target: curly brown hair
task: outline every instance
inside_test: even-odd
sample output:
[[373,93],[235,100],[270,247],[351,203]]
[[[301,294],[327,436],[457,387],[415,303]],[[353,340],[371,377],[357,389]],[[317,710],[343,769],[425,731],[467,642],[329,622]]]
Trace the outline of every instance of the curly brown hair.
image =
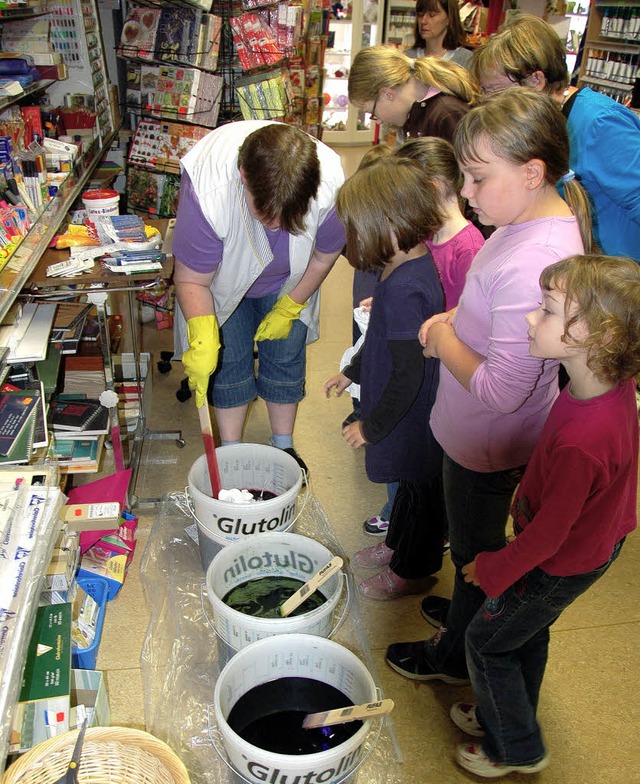
[[[614,383],[637,375],[640,371],[640,265],[629,258],[592,254],[572,256],[545,268],[540,277],[540,287],[548,291],[554,289],[565,293],[565,329],[562,340],[585,349],[587,353],[587,365],[597,378],[604,382]],[[571,334],[571,327],[581,320],[588,330],[588,337],[582,341],[575,340]]]

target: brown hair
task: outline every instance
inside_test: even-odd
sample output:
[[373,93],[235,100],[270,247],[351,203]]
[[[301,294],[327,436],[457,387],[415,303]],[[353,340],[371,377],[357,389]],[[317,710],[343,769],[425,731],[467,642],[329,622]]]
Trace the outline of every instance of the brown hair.
[[[635,376],[640,370],[640,265],[629,258],[598,255],[575,255],[551,265],[544,269],[540,277],[540,287],[546,290],[557,289],[565,294],[565,329],[562,340],[587,350],[587,365],[597,378],[605,382],[614,382]],[[577,342],[572,336],[570,330],[579,321],[583,321],[589,334],[583,342]]]
[[[478,143],[484,138],[495,155],[516,165],[522,165],[533,159],[538,159],[545,163],[545,181],[555,187],[561,177],[569,173],[569,141],[565,119],[556,103],[549,95],[526,88],[509,88],[490,96],[481,104],[469,111],[458,124],[454,133],[453,143],[458,162],[481,161],[477,148]],[[576,178],[564,183],[565,199],[578,221],[585,250],[588,254],[595,249],[591,228],[591,213],[588,195]]]
[[385,143],[380,143],[369,148],[364,154],[358,166],[358,170],[371,165],[382,158],[390,156],[393,152],[393,148]]
[[445,193],[450,196],[459,195],[464,183],[464,179],[455,156],[453,145],[447,140],[436,137],[420,137],[418,138],[410,138],[394,150],[394,156],[409,158],[419,162],[426,176],[430,179],[438,179],[445,187]]
[[417,0],[416,5],[416,21],[414,33],[415,37],[413,48],[426,48],[426,42],[420,33],[419,16],[430,12],[444,11],[448,17],[448,23],[443,42],[443,48],[447,50],[454,50],[465,45],[465,34],[462,28],[459,11],[459,5],[457,0]]
[[362,49],[356,54],[350,70],[348,82],[348,97],[351,102],[360,103],[375,100],[383,87],[397,88],[403,86],[413,76],[427,87],[432,86],[447,94],[452,95],[470,104],[474,103],[479,97],[480,93],[478,85],[467,70],[458,64],[435,57],[425,57],[414,60],[392,46],[379,45]]
[[543,91],[553,94],[563,90],[568,84],[568,74],[563,43],[555,31],[548,23],[533,15],[522,14],[500,32],[490,37],[488,42],[474,51],[471,71],[478,81],[486,74],[503,73],[517,85],[523,85],[526,79],[539,70],[543,73],[547,82]]
[[399,250],[409,252],[442,226],[444,218],[439,207],[439,197],[434,184],[427,181],[419,164],[414,161],[390,156],[357,170],[341,187],[336,202],[336,211],[346,228],[347,244],[347,257],[352,266],[360,270],[383,268],[392,258],[395,252],[390,235],[394,232]]
[[253,198],[256,210],[268,221],[278,220],[282,229],[292,234],[301,234],[305,227],[304,218],[308,210],[310,201],[316,196],[321,180],[320,163],[315,142],[309,135],[296,127],[279,123],[273,123],[257,130],[247,136],[239,150],[237,166],[243,168],[247,187]]

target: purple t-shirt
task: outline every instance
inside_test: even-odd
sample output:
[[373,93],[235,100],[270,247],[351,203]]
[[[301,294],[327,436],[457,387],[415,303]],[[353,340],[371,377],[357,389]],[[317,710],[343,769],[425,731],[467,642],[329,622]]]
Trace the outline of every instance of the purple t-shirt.
[[[214,271],[223,259],[224,242],[217,235],[204,215],[188,174],[183,171],[181,181],[180,196],[173,242],[174,257],[191,270],[204,273]],[[274,258],[244,295],[250,298],[257,298],[272,293],[278,292],[290,274],[289,255],[289,233],[279,229],[274,231],[265,229]],[[316,237],[316,249],[321,253],[335,253],[345,245],[345,230],[333,206],[318,229]]]
[[502,471],[527,464],[557,393],[557,362],[530,356],[525,316],[538,307],[540,300],[539,275],[546,266],[584,250],[576,217],[548,217],[498,228],[476,255],[467,274],[464,288],[453,322],[456,335],[472,349],[487,358],[478,366],[471,379],[469,393],[442,364],[436,401],[431,413],[431,425],[434,434],[448,456],[469,470],[480,472]]

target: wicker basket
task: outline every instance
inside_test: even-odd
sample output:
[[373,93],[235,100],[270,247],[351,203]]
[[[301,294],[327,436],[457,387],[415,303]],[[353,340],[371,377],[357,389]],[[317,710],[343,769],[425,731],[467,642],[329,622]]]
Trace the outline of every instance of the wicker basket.
[[[87,730],[82,748],[78,777],[79,784],[184,784],[190,784],[189,776],[184,765],[168,745],[146,732],[125,727],[96,727]],[[78,734],[76,729],[40,743],[20,757],[4,773],[1,784],[53,784],[66,772]]]

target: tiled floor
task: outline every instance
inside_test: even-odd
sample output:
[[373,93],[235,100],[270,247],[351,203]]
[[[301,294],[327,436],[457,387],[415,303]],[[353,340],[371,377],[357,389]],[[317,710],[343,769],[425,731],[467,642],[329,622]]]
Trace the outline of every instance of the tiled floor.
[[[640,535],[630,536],[616,565],[588,594],[577,601],[553,628],[550,657],[539,712],[551,758],[549,769],[528,779],[549,784],[630,784],[640,781],[637,762],[638,734],[640,727],[640,608],[638,597],[640,562]],[[384,499],[384,489],[365,480],[362,451],[353,451],[341,440],[340,423],[350,409],[349,398],[325,400],[321,384],[336,371],[340,357],[351,338],[351,270],[341,258],[323,287],[321,339],[308,349],[307,397],[301,405],[295,434],[297,447],[311,468],[314,491],[327,513],[342,547],[350,554],[376,540],[363,534],[361,521],[378,511]],[[425,638],[433,631],[419,615],[419,596],[383,603],[362,600],[360,608],[377,669],[377,677],[385,695],[395,699],[394,721],[404,761],[399,767],[403,784],[454,783],[475,779],[461,771],[452,759],[455,744],[465,739],[447,717],[451,702],[472,697],[469,689],[439,683],[416,685],[393,672],[384,664],[384,653],[389,642]],[[157,511],[141,510],[140,536],[136,558],[119,597],[109,605],[97,666],[106,672],[113,724],[145,728],[139,659],[147,618],[139,577],[139,565],[146,538]],[[187,446],[180,451],[171,443],[153,442],[141,468],[138,494],[158,496],[184,488],[190,466],[202,452],[198,420],[193,400],[181,404],[174,396],[182,377],[181,366],[174,362],[172,371],[164,376],[154,370],[151,427],[182,427]],[[244,440],[265,443],[269,435],[264,405],[257,403],[251,411]],[[143,326],[144,349],[156,352],[171,348],[171,334]],[[451,586],[451,565],[447,560],[433,591],[446,595]],[[348,173],[364,149],[344,153]],[[502,779],[515,782],[527,780],[523,775]]]

